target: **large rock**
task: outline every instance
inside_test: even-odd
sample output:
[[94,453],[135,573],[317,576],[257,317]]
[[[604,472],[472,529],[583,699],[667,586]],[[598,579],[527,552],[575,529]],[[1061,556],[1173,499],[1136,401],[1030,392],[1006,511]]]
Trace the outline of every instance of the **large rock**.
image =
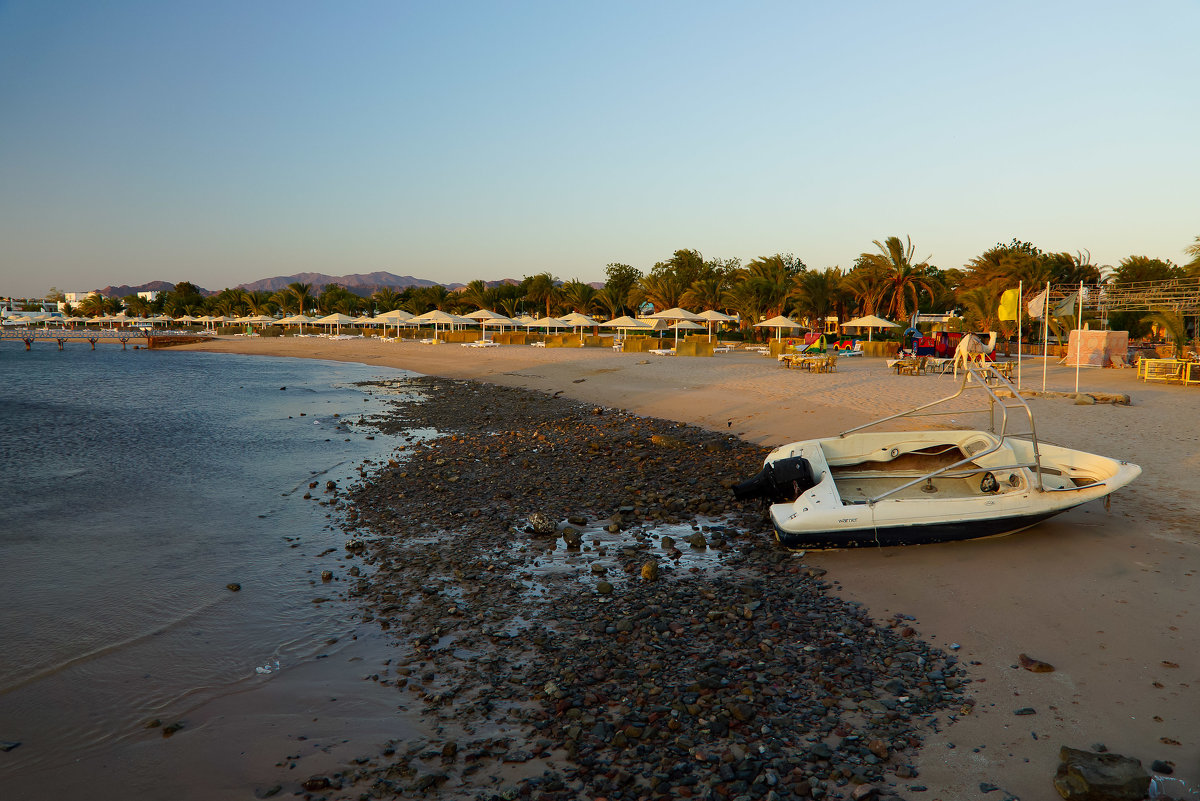
[[546,536],[555,533],[557,529],[557,525],[555,521],[547,515],[539,512],[535,512],[528,517],[527,531],[537,536]]
[[562,537],[567,548],[571,550],[579,550],[582,544],[582,533],[578,530],[571,527],[566,527],[562,533]]
[[1063,746],[1060,751],[1060,763],[1053,783],[1061,797],[1070,801],[1141,801],[1149,794],[1150,776],[1138,759],[1109,753],[1094,753]]

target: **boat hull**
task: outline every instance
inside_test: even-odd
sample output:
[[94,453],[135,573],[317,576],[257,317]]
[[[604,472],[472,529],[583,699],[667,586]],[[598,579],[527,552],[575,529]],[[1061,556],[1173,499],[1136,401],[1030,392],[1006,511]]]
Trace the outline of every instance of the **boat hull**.
[[899,546],[929,544],[1004,536],[1029,528],[1066,510],[1061,509],[1054,511],[987,519],[948,521],[920,524],[883,526],[879,528],[846,530],[806,531],[786,530],[775,525],[776,537],[783,546],[792,549],[825,549]]

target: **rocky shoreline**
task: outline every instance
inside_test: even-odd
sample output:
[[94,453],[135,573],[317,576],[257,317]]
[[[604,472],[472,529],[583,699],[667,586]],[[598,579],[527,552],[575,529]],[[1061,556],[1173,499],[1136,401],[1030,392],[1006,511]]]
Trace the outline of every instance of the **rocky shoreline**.
[[424,377],[389,383],[385,390],[400,393],[393,414],[363,423],[400,438],[397,456],[384,465],[366,465],[355,488],[325,488],[343,521],[353,568],[325,579],[347,583],[364,616],[395,636],[398,656],[370,679],[396,688],[400,707],[420,716],[430,735],[416,742],[393,742],[335,774],[310,777],[301,788],[309,798],[752,799],[918,797],[924,789],[912,763],[925,733],[973,708],[958,659],[924,642],[903,616],[880,622],[832,594],[820,571],[775,543],[758,507],[735,502],[729,487],[757,469],[766,451],[730,436],[515,388]]

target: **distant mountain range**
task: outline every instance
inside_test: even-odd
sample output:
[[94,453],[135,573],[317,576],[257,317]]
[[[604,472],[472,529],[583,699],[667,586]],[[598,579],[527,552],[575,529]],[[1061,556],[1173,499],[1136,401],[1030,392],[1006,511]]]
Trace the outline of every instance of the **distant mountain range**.
[[[386,287],[399,291],[409,287],[422,287],[435,286],[439,282],[408,276],[400,276],[388,272],[380,271],[371,273],[336,276],[319,273],[301,273],[289,276],[279,276],[242,284],[237,287],[248,291],[277,291],[297,282],[311,284],[315,295],[325,285],[335,283],[361,296],[368,296],[377,290]],[[96,291],[107,297],[123,297],[143,291],[168,291],[174,288],[175,284],[162,281],[153,281],[139,286],[120,285],[102,288]],[[520,283],[515,278],[487,282],[488,286]],[[461,283],[442,284],[452,291],[464,287]],[[218,291],[201,288],[203,295],[215,295]]]
[[[168,291],[174,288],[174,284],[169,282],[159,281],[153,281],[146,284],[138,286],[121,285],[119,286],[111,286],[95,290],[101,295],[107,298],[122,298],[144,291],[157,291],[161,292]],[[215,294],[206,292],[204,294]]]
[[[248,291],[256,291],[265,290],[273,292],[285,288],[292,283],[298,282],[311,284],[315,292],[327,284],[336,283],[358,294],[370,294],[378,289],[386,287],[398,290],[412,286],[419,287],[434,286],[438,282],[409,276],[400,276],[388,272],[381,271],[364,274],[353,274],[338,276],[316,273],[302,273],[289,276],[279,276],[239,285],[239,287]],[[460,288],[463,284],[444,284],[449,289]]]

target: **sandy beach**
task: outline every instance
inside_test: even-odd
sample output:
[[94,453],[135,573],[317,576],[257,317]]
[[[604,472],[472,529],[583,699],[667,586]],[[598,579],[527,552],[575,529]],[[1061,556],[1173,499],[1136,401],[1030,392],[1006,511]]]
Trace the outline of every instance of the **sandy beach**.
[[[1060,746],[1090,749],[1101,743],[1112,752],[1174,764],[1174,776],[1200,787],[1200,703],[1193,689],[1200,681],[1198,596],[1200,541],[1194,523],[1200,508],[1195,491],[1200,392],[1193,388],[1140,384],[1131,370],[1082,370],[1080,391],[1129,394],[1132,405],[1080,405],[1058,396],[1030,400],[1042,440],[1139,463],[1144,476],[1112,497],[1111,509],[1092,503],[1009,538],[899,549],[837,551],[807,554],[806,562],[824,567],[838,597],[861,603],[879,621],[906,614],[922,640],[954,652],[969,669],[974,708],[928,738],[917,760],[924,799],[984,798],[981,784],[995,785],[1008,797],[1049,798]],[[350,361],[523,388],[698,426],[766,446],[827,434],[952,393],[957,384],[948,376],[895,376],[876,359],[842,359],[835,374],[817,374],[783,369],[771,359],[743,352],[691,359],[615,353],[607,349],[472,348],[317,338],[224,338],[191,348],[209,351]],[[1076,371],[1054,365],[1048,372],[1048,389],[1073,390]],[[1042,388],[1042,363],[1034,359],[1023,366],[1023,387]],[[1032,673],[1017,664],[1022,653],[1055,666],[1054,672]]]

